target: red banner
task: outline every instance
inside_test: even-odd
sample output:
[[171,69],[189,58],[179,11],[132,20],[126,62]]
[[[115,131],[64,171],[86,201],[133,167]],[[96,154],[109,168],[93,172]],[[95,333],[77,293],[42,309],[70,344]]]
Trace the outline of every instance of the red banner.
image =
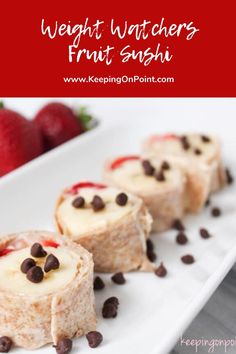
[[108,2],[84,3],[72,0],[67,2],[41,1],[36,3],[31,1],[15,2],[6,2],[1,5],[1,80],[0,93],[1,97],[42,96],[92,96],[96,97],[107,96],[155,96],[216,96],[220,97],[235,96],[235,68],[236,56],[234,46],[235,22],[233,0],[219,5],[215,2],[197,1],[165,2],[151,1],[141,3],[130,1],[115,3]]

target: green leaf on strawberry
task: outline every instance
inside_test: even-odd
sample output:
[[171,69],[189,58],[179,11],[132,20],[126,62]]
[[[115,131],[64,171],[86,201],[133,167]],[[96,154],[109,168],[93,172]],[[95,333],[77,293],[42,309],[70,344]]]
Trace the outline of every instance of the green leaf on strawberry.
[[0,102],[0,109],[3,108],[4,108],[4,104],[1,100]]
[[88,113],[87,108],[88,107],[82,106],[77,110],[77,116],[79,120],[82,124],[85,131],[89,130],[95,127],[98,123],[96,119],[90,114]]

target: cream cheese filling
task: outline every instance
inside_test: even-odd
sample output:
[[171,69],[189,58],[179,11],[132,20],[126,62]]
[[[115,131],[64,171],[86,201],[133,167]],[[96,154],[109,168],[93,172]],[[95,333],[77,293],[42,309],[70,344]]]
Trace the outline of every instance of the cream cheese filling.
[[46,295],[55,292],[60,289],[64,288],[73,281],[79,270],[80,260],[77,254],[67,249],[60,247],[56,248],[50,247],[44,247],[48,255],[51,254],[55,255],[58,259],[60,263],[59,269],[50,271],[48,273],[44,273],[44,279],[39,283],[33,283],[26,278],[26,274],[22,273],[20,268],[23,261],[27,258],[32,258],[36,261],[37,265],[43,267],[46,257],[40,258],[35,258],[31,256],[29,247],[15,251],[7,255],[0,258],[0,291],[3,291],[20,295]]
[[[170,170],[165,170],[164,173],[165,177],[165,181],[158,182],[154,176],[149,176],[145,175],[142,166],[141,161],[137,160],[133,161],[128,161],[118,168],[115,169],[111,172],[113,180],[116,184],[134,193],[146,192],[150,193],[154,193],[158,191],[165,190],[168,186],[172,186],[179,185],[182,180],[182,176],[181,172],[177,169],[170,165],[171,166]],[[160,166],[153,164],[154,168],[155,166],[158,173]],[[151,160],[149,161],[152,163],[154,162]]]
[[[130,214],[133,210],[134,200],[133,196],[128,195],[128,203],[124,206],[120,206],[116,204],[115,200],[120,191],[114,188],[97,189],[93,188],[84,188],[80,190],[78,195],[66,197],[58,207],[57,214],[58,221],[63,225],[71,235],[76,235],[78,236],[90,232],[99,228],[108,227]],[[104,200],[105,208],[96,212],[92,209],[91,202],[96,194]],[[76,209],[72,204],[73,200],[78,196],[82,196],[85,200],[85,207]]]

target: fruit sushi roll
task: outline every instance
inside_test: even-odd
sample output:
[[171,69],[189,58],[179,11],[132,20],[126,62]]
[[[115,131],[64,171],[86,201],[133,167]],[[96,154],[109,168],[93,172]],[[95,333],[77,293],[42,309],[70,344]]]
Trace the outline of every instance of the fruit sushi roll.
[[95,270],[101,272],[107,272],[128,271],[137,269],[147,271],[153,270],[153,266],[148,260],[146,254],[146,240],[149,235],[151,229],[152,219],[147,209],[142,200],[134,196],[129,193],[125,193],[121,190],[90,182],[81,182],[66,189],[62,192],[57,203],[55,213],[55,221],[57,229],[60,233],[65,234],[72,240],[80,244],[93,254],[95,266]]
[[27,232],[3,236],[0,241],[0,301],[1,305],[0,318],[0,330],[1,336],[7,336],[17,346],[27,349],[36,349],[48,343],[56,343],[62,338],[70,338],[83,335],[96,328],[96,317],[94,307],[93,278],[93,263],[92,256],[87,250],[64,237],[45,231],[30,231]]
[[221,146],[219,141],[216,137],[207,135],[197,134],[175,135],[177,134],[168,134],[166,135],[155,135],[146,139],[143,146],[143,154],[144,158],[152,157],[159,158],[168,158],[173,160],[185,171],[187,179],[187,193],[186,210],[193,212],[197,212],[201,210],[209,196],[209,194],[218,190],[226,183],[226,176],[222,161],[221,150]]

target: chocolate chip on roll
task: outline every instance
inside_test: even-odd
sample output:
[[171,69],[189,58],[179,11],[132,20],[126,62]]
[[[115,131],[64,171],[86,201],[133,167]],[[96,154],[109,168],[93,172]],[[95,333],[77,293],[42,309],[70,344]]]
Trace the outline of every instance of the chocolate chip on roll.
[[73,207],[77,209],[78,208],[83,208],[85,204],[85,199],[83,197],[79,196],[80,197],[75,198],[72,203]]
[[34,257],[38,258],[45,257],[47,254],[47,252],[45,251],[40,243],[34,243],[31,248],[31,255]]
[[95,195],[91,203],[94,211],[96,212],[104,209],[105,208],[105,204],[104,202],[100,196]]
[[128,201],[128,197],[127,194],[123,193],[121,193],[117,195],[116,199],[116,203],[120,206],[124,206],[126,205]]
[[34,283],[39,283],[43,280],[44,276],[44,274],[41,268],[42,267],[36,266],[34,266],[30,268],[27,272],[26,276],[28,280]]

